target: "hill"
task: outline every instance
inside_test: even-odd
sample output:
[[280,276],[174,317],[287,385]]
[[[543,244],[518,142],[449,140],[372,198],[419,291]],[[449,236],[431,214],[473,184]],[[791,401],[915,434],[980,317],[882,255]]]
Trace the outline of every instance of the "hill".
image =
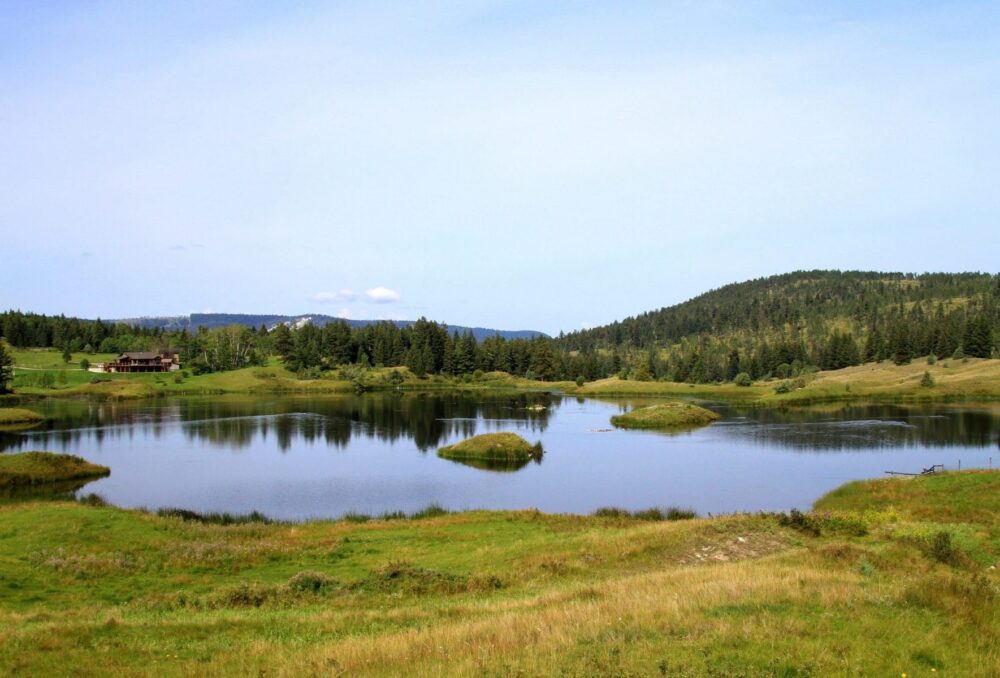
[[796,272],[727,285],[684,302],[602,326],[565,335],[557,341],[564,350],[583,354],[609,352],[618,356],[624,371],[634,378],[670,378],[677,381],[730,381],[743,371],[755,379],[768,375],[786,377],[807,366],[835,369],[888,358],[900,365],[923,355],[991,357],[1000,325],[1000,276],[983,273],[930,273],[926,274],[817,270]]
[[[166,331],[196,330],[200,327],[212,329],[234,325],[241,325],[256,329],[263,325],[269,329],[283,323],[296,328],[309,321],[318,327],[323,327],[332,322],[344,321],[352,328],[361,328],[385,321],[344,319],[322,314],[281,315],[275,314],[194,313],[189,315],[173,316],[155,316],[117,319],[109,322],[124,324],[145,329],[162,329]],[[506,339],[529,339],[548,336],[541,332],[532,330],[503,330],[455,325],[446,325],[448,331],[463,334],[471,332],[478,341],[498,335]],[[399,328],[411,328],[415,321],[409,320],[390,320]]]

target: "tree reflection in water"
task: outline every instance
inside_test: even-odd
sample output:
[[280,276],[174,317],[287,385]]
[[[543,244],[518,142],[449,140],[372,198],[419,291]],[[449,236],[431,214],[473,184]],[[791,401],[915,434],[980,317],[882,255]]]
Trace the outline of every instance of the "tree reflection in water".
[[547,428],[550,412],[561,404],[561,397],[542,394],[473,395],[469,394],[373,394],[369,395],[317,398],[283,397],[255,398],[190,398],[159,402],[45,402],[46,423],[28,432],[0,433],[0,451],[55,448],[64,449],[85,441],[99,447],[105,439],[131,439],[137,436],[159,438],[171,427],[180,426],[186,438],[232,449],[248,447],[257,438],[267,439],[273,435],[279,449],[288,451],[297,440],[346,448],[355,435],[387,442],[410,438],[421,451],[434,450],[450,437],[475,435],[478,428],[510,421],[526,422],[532,431],[542,432]]

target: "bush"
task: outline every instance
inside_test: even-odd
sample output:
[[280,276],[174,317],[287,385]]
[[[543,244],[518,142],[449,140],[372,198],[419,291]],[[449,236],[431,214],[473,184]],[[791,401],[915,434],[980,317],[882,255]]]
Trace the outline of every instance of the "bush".
[[933,354],[929,354],[927,358],[927,363],[928,365],[932,365],[936,364],[937,360],[935,355]]
[[774,387],[774,392],[777,394],[788,394],[791,390],[791,385],[787,382],[781,382],[778,386]]
[[744,387],[748,387],[752,385],[753,381],[750,375],[746,372],[740,372],[734,379],[734,384],[738,386]]
[[935,533],[931,539],[929,544],[926,548],[930,556],[935,560],[941,563],[954,566],[961,565],[964,560],[962,551],[954,545],[951,533],[945,530],[942,530]]
[[321,572],[313,571],[304,571],[298,573],[290,578],[287,583],[289,588],[293,591],[303,593],[319,594],[331,588],[335,588],[338,584],[336,580]]
[[925,371],[921,379],[920,384],[921,387],[929,388],[934,386],[935,382],[930,372],[929,371]]
[[449,514],[448,510],[437,504],[431,504],[426,507],[414,513],[409,517],[412,519],[417,520],[436,517]]
[[575,382],[578,387],[582,387],[585,383],[585,378],[581,375],[576,377]]
[[89,370],[90,366],[90,362],[87,358],[83,358],[80,362],[80,369],[85,371]]
[[793,369],[791,365],[787,363],[782,363],[775,368],[774,373],[776,377],[784,379],[791,377],[793,372]]

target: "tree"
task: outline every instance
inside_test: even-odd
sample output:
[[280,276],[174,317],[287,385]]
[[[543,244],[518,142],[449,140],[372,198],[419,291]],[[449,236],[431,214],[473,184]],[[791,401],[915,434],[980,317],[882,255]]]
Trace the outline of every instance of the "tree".
[[0,394],[11,392],[8,385],[13,379],[13,369],[14,363],[13,359],[2,342],[0,342]]
[[962,343],[964,352],[967,356],[986,358],[991,357],[992,347],[992,340],[991,323],[985,312],[981,312],[967,321]]
[[273,331],[273,346],[275,353],[282,357],[290,357],[294,349],[294,342],[289,327],[281,322]]
[[935,383],[933,377],[929,371],[925,371],[922,378],[921,377],[920,386],[927,388],[933,387]]
[[63,362],[68,364],[72,360],[72,356],[69,343],[67,342],[64,347],[62,355]]

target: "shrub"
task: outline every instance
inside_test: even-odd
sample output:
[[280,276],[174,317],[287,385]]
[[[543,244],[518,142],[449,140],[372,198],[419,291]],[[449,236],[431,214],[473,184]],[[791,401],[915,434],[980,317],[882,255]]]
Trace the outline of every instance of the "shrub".
[[954,545],[951,533],[946,530],[942,530],[935,533],[931,539],[926,549],[930,556],[935,560],[941,563],[954,566],[962,564],[964,555],[962,551]]
[[412,514],[410,517],[415,520],[430,518],[446,515],[450,512],[443,507],[437,504],[431,504],[426,507]]
[[336,580],[321,572],[315,571],[302,571],[291,577],[288,581],[288,587],[293,591],[303,593],[319,594],[331,588],[335,588],[338,584]]
[[928,365],[932,365],[936,364],[937,360],[935,355],[933,354],[929,354],[927,358],[927,363]]
[[322,378],[322,372],[320,367],[312,367],[300,369],[297,374],[297,378],[300,380],[316,380]]
[[929,371],[925,371],[921,379],[920,384],[921,387],[929,388],[934,386],[935,382],[930,372]]
[[744,387],[748,387],[752,385],[753,381],[750,375],[746,372],[740,372],[734,379],[734,384],[738,386]]
[[359,523],[369,522],[372,518],[370,515],[356,512],[349,512],[344,514],[340,519],[346,522]]
[[89,494],[82,496],[77,499],[77,502],[88,506],[99,507],[106,507],[110,505],[103,496],[95,493],[89,493]]
[[576,377],[575,382],[578,387],[582,387],[585,383],[585,378],[581,375]]
[[791,385],[787,382],[783,382],[773,388],[776,394],[788,394],[791,390]]
[[692,509],[686,509],[678,507],[669,507],[666,513],[666,520],[672,521],[693,519],[698,517],[697,512]]
[[80,369],[85,371],[89,370],[90,366],[90,362],[87,358],[83,358],[80,362]]

